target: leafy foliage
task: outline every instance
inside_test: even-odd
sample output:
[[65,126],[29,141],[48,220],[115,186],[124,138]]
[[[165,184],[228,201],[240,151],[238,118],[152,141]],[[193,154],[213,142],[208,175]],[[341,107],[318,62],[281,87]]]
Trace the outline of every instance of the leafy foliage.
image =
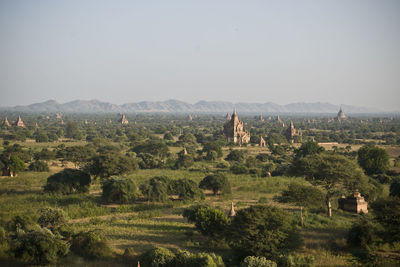
[[101,232],[97,230],[92,230],[94,231],[81,232],[73,236],[71,250],[75,253],[83,257],[91,259],[96,258],[105,258],[111,256],[112,252],[104,236]]
[[297,205],[306,207],[311,208],[319,208],[323,207],[323,204],[325,199],[325,195],[322,191],[317,188],[310,186],[302,185],[298,183],[292,183],[288,185],[288,189],[283,191],[280,197],[277,197],[278,201],[286,203],[293,203]]
[[113,152],[111,153],[103,153],[100,155],[93,157],[90,162],[86,165],[85,169],[88,173],[97,177],[103,178],[112,176],[116,175],[120,175],[134,171],[138,168],[137,162],[132,158],[122,155],[118,153]]
[[246,256],[264,256],[274,260],[278,258],[281,254],[285,254],[298,248],[301,244],[301,240],[295,225],[293,217],[283,210],[272,206],[252,206],[246,209],[239,210],[233,219],[226,233],[226,237],[230,245],[239,255]]
[[365,171],[368,175],[384,173],[388,169],[389,165],[389,157],[385,149],[380,148],[372,145],[365,145],[358,150],[358,161],[360,165]]
[[245,153],[241,150],[232,150],[227,156],[224,160],[231,161],[243,162],[245,158]]
[[192,180],[185,178],[180,178],[182,179],[172,180],[171,183],[170,188],[172,188],[172,193],[178,195],[180,199],[185,200],[205,199],[204,198],[204,194],[199,188],[197,184],[197,183]]
[[102,189],[102,197],[106,202],[111,203],[115,203],[122,204],[131,203],[135,201],[139,194],[138,189],[134,181],[128,178],[116,177],[111,177],[104,181],[103,180]]
[[10,250],[14,255],[16,257],[29,264],[42,265],[52,264],[56,263],[59,258],[65,256],[68,252],[69,245],[58,236],[53,234],[50,230],[46,229],[42,229],[38,228],[40,229],[31,230],[25,233],[25,232],[20,233],[11,243]]
[[44,161],[38,160],[31,163],[28,168],[30,171],[43,172],[47,172],[49,171],[49,167],[47,163]]
[[84,192],[88,192],[90,186],[91,180],[90,175],[80,170],[72,169],[65,169],[58,173],[52,175],[48,177],[47,182],[44,188],[45,192],[50,192],[64,194],[80,193]]
[[390,185],[390,196],[395,197],[400,197],[400,177],[396,177],[398,178],[393,179],[392,183]]
[[187,218],[189,222],[194,222],[197,230],[198,230],[204,235],[212,237],[221,237],[224,232],[229,224],[229,220],[225,214],[221,210],[202,205],[193,206],[184,210],[183,217]]
[[264,257],[260,256],[261,257],[252,256],[248,256],[241,262],[240,267],[277,267],[277,266],[276,262],[269,260]]
[[145,183],[140,186],[140,190],[141,190],[145,198],[149,201],[160,202],[164,202],[168,200],[169,196],[170,193],[171,195],[172,190],[170,187],[171,181],[168,177],[162,176],[157,176],[159,177],[154,177],[149,180]]
[[229,181],[225,175],[221,173],[217,173],[215,174],[206,176],[199,184],[199,187],[203,189],[208,189],[213,191],[214,195],[216,195],[219,191],[223,194],[227,194],[231,193],[231,187]]
[[44,208],[40,210],[40,216],[38,220],[38,224],[43,228],[47,228],[51,230],[53,233],[57,231],[60,227],[66,224],[67,220],[65,213],[61,209],[51,208]]
[[392,243],[400,241],[400,198],[395,197],[393,198],[383,199],[379,199],[371,204],[375,214],[375,220],[385,229],[382,236],[386,242]]

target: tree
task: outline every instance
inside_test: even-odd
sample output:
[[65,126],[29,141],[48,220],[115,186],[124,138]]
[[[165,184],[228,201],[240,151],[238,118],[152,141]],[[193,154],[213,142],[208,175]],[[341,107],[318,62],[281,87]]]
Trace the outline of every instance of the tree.
[[380,148],[373,145],[365,145],[358,150],[358,161],[360,165],[365,171],[368,175],[385,173],[389,167],[389,157],[385,149]]
[[331,198],[344,190],[354,191],[361,184],[366,183],[367,179],[357,164],[344,156],[333,154],[319,153],[321,154],[309,155],[294,161],[294,168],[296,173],[300,175],[305,175],[306,179],[313,185],[320,186],[326,190],[326,201],[328,216],[332,216],[331,207]]
[[43,228],[47,228],[51,230],[54,233],[62,226],[66,224],[67,222],[67,218],[63,210],[54,208],[44,208],[39,211],[40,212],[40,216],[38,220],[38,224]]
[[[222,157],[223,153],[222,152],[222,148],[220,143],[216,142],[205,142],[203,145],[202,153],[206,153],[206,159],[209,160],[214,160]],[[215,154],[212,159],[210,159],[211,157],[210,153],[215,152]]]
[[230,161],[232,161],[243,162],[245,158],[245,155],[243,151],[239,150],[232,150],[227,156],[225,160]]
[[27,232],[23,232],[19,234],[16,238],[12,240],[10,250],[14,255],[17,258],[27,263],[37,265],[45,265],[52,264],[56,263],[59,258],[65,256],[68,252],[69,247],[67,243],[54,234],[48,229],[38,228],[40,229],[31,230]]
[[261,257],[252,256],[248,256],[241,262],[240,267],[277,267],[277,266],[276,262],[269,260],[264,257],[260,256]]
[[49,167],[47,163],[44,161],[38,160],[31,163],[28,168],[30,171],[41,172],[47,172],[49,171]]
[[312,186],[307,186],[296,183],[292,183],[288,185],[288,189],[283,191],[281,195],[278,199],[280,202],[289,203],[293,203],[300,206],[304,206],[310,208],[320,208],[322,203],[323,203],[325,198],[325,194],[319,189]]
[[348,233],[347,238],[347,244],[353,247],[360,248],[366,251],[373,249],[381,240],[379,236],[379,226],[370,219],[363,216],[353,223]]
[[102,189],[102,197],[106,202],[111,203],[125,204],[134,202],[137,198],[139,194],[138,189],[134,181],[128,178],[115,177],[111,177],[103,182]]
[[204,235],[209,236],[215,238],[220,238],[223,234],[229,224],[229,220],[225,214],[221,210],[202,205],[196,205],[198,206],[193,206],[184,210],[183,217],[187,218],[189,222],[194,222],[197,230]]
[[394,179],[393,180],[390,186],[390,196],[395,197],[400,197],[400,177],[398,177]]
[[324,152],[325,150],[323,147],[319,146],[317,142],[312,141],[308,141],[308,142],[302,144],[300,148],[295,151],[295,156],[296,158],[305,157],[305,156],[318,154]]
[[263,256],[276,261],[280,255],[285,254],[298,248],[301,244],[301,240],[292,215],[279,208],[271,206],[252,206],[245,209],[239,210],[236,214],[226,232],[226,237],[231,247],[242,257],[249,256]]
[[47,182],[44,188],[44,191],[49,192],[64,194],[80,193],[89,191],[91,180],[90,175],[83,171],[74,169],[69,169],[67,168],[60,172],[52,175],[48,177]]
[[396,242],[400,242],[400,198],[394,197],[395,198],[380,199],[372,203],[371,206],[374,211],[375,215],[375,219],[379,224],[383,226],[384,231],[382,236],[386,242],[392,243]]
[[183,168],[187,168],[193,166],[194,162],[193,158],[192,156],[188,154],[188,155],[181,154],[176,161],[175,166],[175,168],[179,169]]
[[169,149],[167,145],[162,140],[158,140],[152,139],[144,143],[138,145],[133,148],[132,151],[138,154],[141,153],[148,153],[161,158],[162,159],[166,157],[169,151]]
[[156,247],[156,248],[151,249],[142,255],[141,260],[141,261],[144,265],[145,266],[150,266],[159,267],[163,266],[167,267],[168,266],[172,266],[173,263],[175,259],[175,255],[169,250],[165,248],[160,247]]
[[158,168],[162,165],[162,161],[160,159],[149,153],[139,153],[138,157],[139,161],[139,167],[142,169],[151,169]]
[[180,199],[185,200],[204,199],[204,195],[202,191],[198,187],[197,183],[192,180],[185,178],[175,180],[171,180],[170,189],[171,193],[174,194],[178,195]]
[[93,230],[88,232],[81,232],[73,236],[72,240],[71,249],[73,252],[83,257],[91,259],[96,259],[108,257],[112,255],[112,251],[103,234],[103,233],[98,230]]
[[235,174],[247,174],[249,172],[248,168],[244,165],[236,162],[230,166],[230,171]]
[[68,122],[66,125],[66,129],[65,136],[68,138],[72,138],[78,140],[82,139],[83,135],[80,130],[78,125],[77,122]]
[[90,159],[91,158],[95,156],[95,150],[89,146],[73,146],[71,147],[67,147],[65,150],[65,160],[69,161],[74,163],[75,167],[80,166],[81,166],[89,161]]
[[214,195],[216,195],[219,191],[223,194],[227,194],[231,193],[231,187],[229,181],[225,175],[221,173],[216,173],[218,174],[209,175],[204,178],[199,184],[200,189],[208,189],[213,191]]
[[145,198],[149,201],[159,202],[163,202],[167,201],[171,192],[170,186],[171,182],[171,181],[168,177],[162,176],[158,176],[160,177],[154,177],[149,180],[145,183],[140,186],[140,190],[141,190]]
[[120,175],[131,172],[137,169],[138,165],[135,159],[122,155],[118,153],[106,153],[93,157],[87,164],[84,169],[90,174],[96,177],[103,178],[118,175]]

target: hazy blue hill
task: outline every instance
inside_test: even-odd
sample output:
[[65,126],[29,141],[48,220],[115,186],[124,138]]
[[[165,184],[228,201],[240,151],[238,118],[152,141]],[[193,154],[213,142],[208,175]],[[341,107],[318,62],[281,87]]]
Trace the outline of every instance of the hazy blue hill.
[[[200,101],[194,104],[189,103],[177,100],[157,101],[146,101],[130,103],[119,105],[106,102],[102,102],[97,100],[77,100],[61,104],[53,100],[49,100],[41,103],[37,103],[25,106],[6,107],[0,108],[3,110],[21,112],[42,112],[53,113],[57,112],[74,113],[84,113],[119,112],[123,113],[142,112],[177,112],[184,113],[207,112],[231,112],[236,108],[239,112],[258,113],[338,113],[340,106],[322,102],[310,103],[299,102],[285,105],[281,105],[270,102],[262,103],[247,103],[243,102],[235,103],[224,101]],[[347,105],[341,105],[346,114],[357,113],[378,113],[383,111],[377,109]]]

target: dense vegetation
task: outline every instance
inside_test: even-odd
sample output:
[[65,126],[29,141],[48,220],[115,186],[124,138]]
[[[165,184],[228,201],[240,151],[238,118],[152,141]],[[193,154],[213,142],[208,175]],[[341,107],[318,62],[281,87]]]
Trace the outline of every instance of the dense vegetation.
[[[129,125],[121,125],[114,114],[68,114],[63,117],[64,124],[52,114],[21,114],[27,127],[0,127],[0,170],[14,172],[17,177],[0,177],[0,266],[14,266],[20,264],[48,265],[57,263],[61,265],[136,266],[138,261],[144,266],[350,266],[358,265],[393,266],[399,261],[400,175],[400,120],[396,118],[352,118],[340,123],[323,117],[305,118],[282,118],[286,123],[293,119],[295,127],[302,129],[302,143],[293,144],[285,138],[285,128],[273,118],[262,122],[252,117],[241,117],[252,136],[250,143],[240,146],[227,142],[222,132],[225,119],[219,115],[196,115],[190,120],[182,115],[148,114],[128,115]],[[369,203],[369,214],[359,214],[342,211],[337,204],[338,197],[351,195],[357,189]],[[236,216],[227,217],[232,202],[235,206]],[[260,136],[267,141],[267,147],[259,147]],[[17,114],[1,114],[11,119]]]

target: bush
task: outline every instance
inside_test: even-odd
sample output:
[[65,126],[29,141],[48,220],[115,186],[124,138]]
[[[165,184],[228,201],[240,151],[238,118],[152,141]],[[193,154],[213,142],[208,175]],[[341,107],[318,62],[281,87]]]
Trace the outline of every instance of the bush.
[[311,208],[325,208],[325,195],[322,191],[315,187],[311,186],[307,186],[296,183],[291,183],[288,187],[288,189],[283,191],[280,197],[277,198],[279,202],[288,203],[293,203],[297,205],[306,207]]
[[102,196],[103,200],[109,203],[125,204],[134,202],[137,198],[139,194],[138,189],[136,185],[132,180],[128,178],[115,177],[111,177],[103,182],[102,187]]
[[152,266],[157,267],[168,266],[172,266],[173,262],[174,262],[175,256],[171,251],[165,248],[159,247],[157,247],[150,250],[143,254],[141,258],[141,262],[143,263],[143,266]]
[[301,244],[301,240],[297,230],[293,216],[279,208],[271,206],[252,206],[246,209],[239,210],[236,214],[226,232],[226,237],[231,247],[241,256],[265,256],[275,261],[281,255],[297,249]]
[[245,158],[245,153],[241,150],[232,150],[227,156],[224,160],[231,161],[243,162]]
[[390,196],[395,197],[400,197],[400,177],[398,177],[394,179],[393,180],[390,186]]
[[365,145],[358,150],[358,161],[360,165],[365,171],[368,175],[375,174],[385,173],[389,166],[389,157],[385,149],[377,147],[373,145]]
[[219,191],[223,194],[227,194],[231,193],[231,187],[229,181],[225,175],[221,173],[216,173],[218,174],[209,175],[204,178],[199,184],[200,189],[208,189],[213,191],[214,195],[216,195]]
[[103,178],[112,176],[116,175],[120,175],[131,172],[137,169],[138,165],[137,161],[133,158],[128,157],[120,154],[116,152],[104,152],[97,156],[93,157],[85,167],[85,170],[90,174],[94,176]]
[[44,161],[37,160],[37,161],[31,163],[28,168],[30,171],[41,172],[47,172],[49,171],[49,167],[47,163]]
[[286,267],[311,267],[315,266],[314,263],[314,258],[313,256],[299,255],[295,254],[291,254],[291,255],[284,256],[279,259],[279,266]]
[[45,208],[40,210],[40,216],[38,220],[38,224],[43,228],[47,228],[54,232],[58,230],[61,226],[65,225],[67,221],[65,214],[62,209],[47,208]]
[[45,192],[50,192],[64,194],[80,193],[89,191],[91,180],[90,175],[80,170],[72,169],[64,169],[64,170],[51,176],[47,179],[47,183],[44,188]]
[[20,259],[25,262],[31,264],[40,265],[55,264],[59,258],[65,256],[68,252],[69,245],[57,236],[53,234],[50,230],[46,229],[37,229],[35,230],[31,230],[25,233],[25,232],[20,233],[11,243],[10,250],[16,258]]
[[239,163],[237,163],[233,164],[230,168],[230,171],[235,174],[247,174],[248,172],[248,168],[245,166]]
[[96,258],[104,258],[108,257],[112,255],[111,249],[105,239],[103,234],[97,230],[86,232],[81,232],[73,236],[72,242],[71,249],[74,253],[83,257],[91,259]]
[[199,188],[196,182],[186,178],[181,178],[183,179],[173,180],[172,179],[170,187],[174,189],[172,191],[171,193],[178,195],[180,199],[185,200],[205,199],[204,198],[204,194]]
[[140,188],[144,196],[148,201],[159,202],[164,202],[168,200],[169,199],[169,195],[171,191],[170,187],[171,181],[168,177],[162,176],[158,176],[160,177],[154,177],[149,180],[144,184],[141,185]]
[[348,245],[352,247],[359,248],[366,251],[370,251],[370,249],[373,249],[380,240],[379,235],[378,229],[378,225],[374,223],[370,220],[364,217],[362,217],[352,225],[348,233],[347,240]]
[[25,231],[30,230],[35,223],[32,219],[32,218],[25,216],[15,216],[14,218],[9,221],[6,225],[6,229],[10,232],[12,232],[16,233],[22,230],[23,231]]
[[266,259],[265,257],[247,256],[240,265],[240,267],[277,267],[277,264],[273,261]]
[[229,224],[229,220],[225,214],[225,213],[218,209],[211,208],[207,206],[201,205],[196,205],[198,206],[193,206],[184,210],[183,217],[187,218],[189,222],[194,222],[196,229],[200,231],[204,235],[212,237],[221,237],[224,232]]
[[190,167],[194,165],[194,160],[192,156],[190,155],[180,155],[177,160],[175,164],[175,168],[177,169],[186,168]]

